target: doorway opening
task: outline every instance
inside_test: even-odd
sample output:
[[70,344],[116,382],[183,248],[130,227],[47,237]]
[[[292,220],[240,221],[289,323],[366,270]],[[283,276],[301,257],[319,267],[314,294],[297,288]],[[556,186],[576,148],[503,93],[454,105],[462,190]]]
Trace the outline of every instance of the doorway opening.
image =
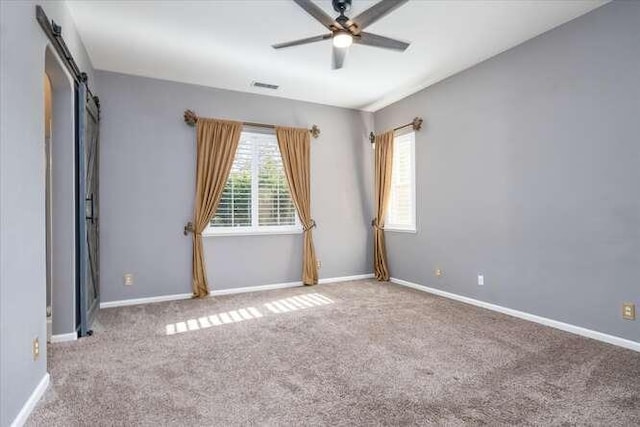
[[45,180],[46,268],[48,341],[53,342],[66,341],[76,339],[76,195],[75,128],[75,83],[52,48],[48,46],[45,51],[44,90],[45,131],[44,136]]
[[51,150],[50,145],[51,141],[52,121],[52,91],[50,78],[45,71],[44,78],[44,100],[45,154],[45,196],[46,234],[45,238],[46,250],[46,305],[47,327],[47,342],[51,342],[52,330],[51,283],[52,285],[51,270],[52,238],[51,234],[52,230],[51,201]]

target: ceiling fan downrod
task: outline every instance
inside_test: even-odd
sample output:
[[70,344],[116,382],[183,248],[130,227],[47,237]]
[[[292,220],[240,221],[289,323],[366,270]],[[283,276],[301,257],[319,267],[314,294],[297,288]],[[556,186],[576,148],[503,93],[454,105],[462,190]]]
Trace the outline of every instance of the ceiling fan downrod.
[[339,13],[339,16],[335,20],[342,26],[346,29],[346,25],[349,20],[349,18],[345,16],[345,13],[351,9],[352,0],[333,0],[332,4],[335,11]]
[[342,15],[347,11],[351,9],[352,0],[333,0],[332,2],[334,10]]

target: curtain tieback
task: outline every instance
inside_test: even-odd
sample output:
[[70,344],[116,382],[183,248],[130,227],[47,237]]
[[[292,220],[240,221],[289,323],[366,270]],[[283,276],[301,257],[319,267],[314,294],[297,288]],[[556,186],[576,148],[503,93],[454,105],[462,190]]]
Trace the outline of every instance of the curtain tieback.
[[310,230],[315,227],[316,227],[316,223],[315,220],[311,219],[308,224],[307,226],[303,227],[303,231],[306,232]]
[[196,233],[193,224],[194,223],[190,221],[184,226],[183,233],[185,236],[189,234],[187,233],[200,234],[201,236],[201,233]]
[[383,230],[384,228],[384,227],[379,225],[377,221],[377,219],[373,219],[371,222],[372,227],[378,230]]

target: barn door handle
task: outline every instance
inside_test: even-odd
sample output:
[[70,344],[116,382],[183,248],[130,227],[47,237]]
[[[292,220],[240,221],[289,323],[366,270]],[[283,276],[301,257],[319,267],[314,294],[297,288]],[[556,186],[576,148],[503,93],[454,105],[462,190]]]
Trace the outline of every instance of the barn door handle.
[[90,216],[85,216],[86,221],[87,220],[90,220],[92,224],[93,224],[95,220],[94,211],[94,195],[95,194],[91,193],[90,197],[85,199],[86,202],[90,202],[91,204],[90,212]]

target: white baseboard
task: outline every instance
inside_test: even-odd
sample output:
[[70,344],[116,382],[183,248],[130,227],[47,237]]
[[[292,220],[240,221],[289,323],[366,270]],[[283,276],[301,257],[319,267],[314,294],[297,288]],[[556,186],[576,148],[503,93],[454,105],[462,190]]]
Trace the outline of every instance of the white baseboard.
[[[104,302],[99,303],[101,309],[143,304],[170,301],[192,299],[192,293],[185,293],[183,294],[177,294],[154,297],[142,298]],[[252,292],[298,287],[304,286],[302,281],[280,283],[227,289],[212,290],[209,296],[217,296],[238,294]],[[374,274],[363,274],[359,275],[347,276],[319,279],[319,284],[325,284],[373,278]]]
[[210,291],[210,296],[217,296],[238,294],[251,292],[271,290],[288,288],[304,286],[301,281],[296,281],[294,282],[289,282],[273,284],[253,286],[237,288],[214,290]]
[[582,336],[640,352],[640,342],[637,342],[570,324],[536,315],[497,305],[452,293],[433,288],[396,278],[391,278],[390,281],[397,284],[433,294],[480,307],[544,325]]
[[152,297],[129,299],[125,300],[120,300],[105,302],[100,302],[100,309],[119,307],[152,303],[170,301],[190,299],[193,297],[193,293],[185,293],[179,294],[167,295]]
[[50,340],[51,343],[57,343],[77,340],[77,332],[72,332],[74,333],[60,334],[55,334],[51,335]]
[[330,278],[319,279],[318,284],[327,284],[341,282],[370,279],[376,276],[371,273],[367,274],[355,275],[350,276],[346,276]]
[[24,425],[36,405],[44,394],[48,387],[50,380],[50,376],[47,372],[43,377],[27,400],[18,414],[12,423],[11,422],[11,427],[20,427]]

